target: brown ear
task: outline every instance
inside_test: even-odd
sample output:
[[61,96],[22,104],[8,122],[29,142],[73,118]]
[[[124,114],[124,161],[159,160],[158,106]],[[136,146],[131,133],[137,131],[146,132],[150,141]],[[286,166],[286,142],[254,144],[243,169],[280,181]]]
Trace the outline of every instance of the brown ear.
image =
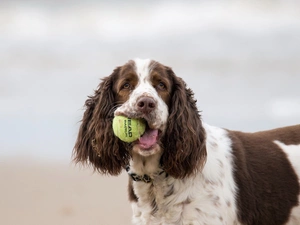
[[125,166],[129,164],[129,156],[122,142],[113,134],[112,125],[112,121],[114,114],[114,110],[116,105],[115,100],[115,96],[113,90],[113,81],[117,78],[120,68],[116,68],[110,76],[104,78],[95,92],[93,96],[89,96],[85,103],[86,111],[85,111],[79,131],[77,139],[73,152],[74,162],[92,165],[95,170],[105,174],[118,175]]
[[205,133],[201,120],[199,112],[196,105],[196,101],[193,97],[194,95],[191,89],[187,89],[185,83],[182,79],[177,77],[171,69],[167,67],[167,71],[173,81],[173,90],[169,110],[169,115],[167,127],[163,141],[164,147],[164,151],[161,162],[165,171],[176,178],[183,178],[193,174],[203,166],[206,160]]

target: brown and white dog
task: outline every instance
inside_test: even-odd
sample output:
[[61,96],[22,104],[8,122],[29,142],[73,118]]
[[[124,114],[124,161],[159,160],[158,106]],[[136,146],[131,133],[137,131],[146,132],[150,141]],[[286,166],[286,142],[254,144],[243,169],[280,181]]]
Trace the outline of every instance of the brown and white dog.
[[[133,214],[132,223],[140,225],[258,225],[300,225],[299,189],[300,167],[300,125],[253,133],[238,132],[210,126],[202,122],[191,90],[187,88],[185,82],[174,74],[171,68],[152,60],[144,60],[136,59],[116,68],[110,76],[104,78],[95,93],[86,100],[86,108],[73,153],[75,161],[90,165],[102,174],[119,175],[124,168],[129,173],[129,198],[132,204]],[[144,134],[139,140],[132,143],[124,143],[113,134],[112,120],[115,115],[122,115],[133,118],[144,118],[147,122],[147,128]]]

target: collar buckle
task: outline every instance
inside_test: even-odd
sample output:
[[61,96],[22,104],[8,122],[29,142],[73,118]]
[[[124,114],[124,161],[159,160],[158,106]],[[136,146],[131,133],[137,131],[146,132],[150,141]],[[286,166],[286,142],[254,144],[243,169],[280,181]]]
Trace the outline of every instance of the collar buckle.
[[[135,173],[131,173],[130,171],[130,167],[128,164],[125,168],[128,174],[132,179],[132,180],[137,182],[141,181],[145,183],[149,183],[153,182],[153,180],[150,176],[146,174],[142,175],[139,175]],[[164,169],[163,171],[162,169],[158,174],[159,176],[165,173]],[[166,172],[166,177],[168,177],[168,175]]]
[[137,181],[142,181],[146,183],[148,183],[152,182],[152,178],[148,175],[144,174],[146,175],[138,175],[134,173],[128,173],[129,175],[133,180],[139,182]]

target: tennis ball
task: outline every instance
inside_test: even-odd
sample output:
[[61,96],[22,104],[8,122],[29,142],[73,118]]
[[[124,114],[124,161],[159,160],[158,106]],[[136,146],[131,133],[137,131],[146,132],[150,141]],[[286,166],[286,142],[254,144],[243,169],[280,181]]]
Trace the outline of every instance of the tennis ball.
[[122,116],[115,116],[112,123],[113,129],[114,134],[120,139],[125,142],[132,142],[136,140],[145,132],[146,126],[143,120],[141,119],[135,119],[129,118]]

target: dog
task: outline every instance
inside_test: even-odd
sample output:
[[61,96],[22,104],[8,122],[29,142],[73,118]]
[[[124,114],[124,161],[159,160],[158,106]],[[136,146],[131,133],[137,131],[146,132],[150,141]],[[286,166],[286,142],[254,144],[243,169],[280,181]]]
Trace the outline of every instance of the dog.
[[[92,166],[100,174],[118,175],[125,169],[129,175],[128,192],[133,211],[132,224],[137,225],[280,225],[300,225],[300,183],[300,125],[253,133],[247,133],[215,127],[202,122],[192,91],[181,78],[177,77],[171,68],[153,60],[134,59],[115,69],[111,75],[103,78],[97,90],[85,101],[85,110],[73,152],[74,162]],[[141,118],[147,122],[145,134],[133,143],[124,143],[114,135],[112,127],[113,118],[120,115],[132,118]]]

